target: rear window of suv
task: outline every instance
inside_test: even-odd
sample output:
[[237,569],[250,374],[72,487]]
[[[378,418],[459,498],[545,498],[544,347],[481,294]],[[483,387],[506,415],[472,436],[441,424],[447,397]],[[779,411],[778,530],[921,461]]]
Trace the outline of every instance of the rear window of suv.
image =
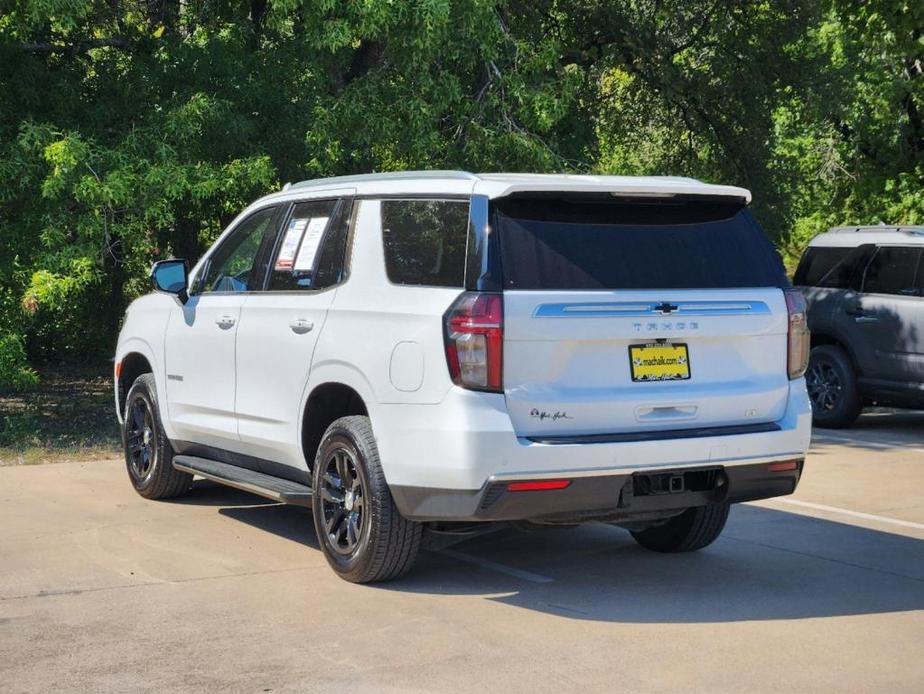
[[616,200],[590,196],[582,198],[517,197],[495,200],[493,207],[493,224],[499,233],[505,288],[531,290],[662,289],[758,287],[785,287],[789,284],[779,255],[747,209],[741,203],[698,199],[675,200]]

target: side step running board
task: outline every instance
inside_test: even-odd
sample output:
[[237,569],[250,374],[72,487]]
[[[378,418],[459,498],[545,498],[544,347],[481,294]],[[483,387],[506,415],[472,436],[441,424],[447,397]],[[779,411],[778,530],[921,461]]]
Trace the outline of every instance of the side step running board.
[[178,470],[196,475],[215,482],[279,502],[294,505],[311,506],[312,487],[292,481],[233,465],[199,457],[179,455],[173,458],[173,467]]

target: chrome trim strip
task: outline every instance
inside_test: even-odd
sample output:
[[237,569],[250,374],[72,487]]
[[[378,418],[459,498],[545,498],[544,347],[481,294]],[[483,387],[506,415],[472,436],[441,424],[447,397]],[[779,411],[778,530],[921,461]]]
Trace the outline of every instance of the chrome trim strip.
[[797,459],[802,461],[807,455],[803,452],[792,452],[768,456],[711,460],[702,460],[679,463],[657,463],[645,465],[632,464],[599,468],[558,469],[549,471],[515,472],[496,473],[487,479],[487,483],[527,480],[556,479],[571,479],[591,477],[600,477],[631,474],[635,472],[648,472],[662,470],[675,470],[708,466],[732,466],[781,462]]
[[763,301],[693,301],[667,302],[678,308],[667,313],[658,309],[664,301],[647,302],[595,302],[542,304],[537,307],[533,315],[538,318],[587,317],[603,317],[620,316],[627,317],[676,316],[759,315],[767,315],[771,313],[769,306]]

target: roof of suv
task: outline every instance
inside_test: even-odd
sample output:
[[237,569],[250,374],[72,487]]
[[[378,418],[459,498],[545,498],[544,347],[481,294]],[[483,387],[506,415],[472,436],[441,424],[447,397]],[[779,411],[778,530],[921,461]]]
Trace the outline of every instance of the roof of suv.
[[866,244],[891,245],[924,245],[924,226],[906,225],[889,226],[885,225],[875,226],[852,226],[836,227],[813,238],[808,246],[813,247],[855,247]]
[[287,185],[282,191],[269,197],[293,197],[300,192],[351,189],[358,195],[408,195],[412,194],[463,195],[479,194],[494,198],[525,191],[609,192],[614,194],[648,196],[699,195],[738,198],[750,203],[751,195],[749,191],[739,187],[708,184],[691,178],[675,177],[637,177],[559,174],[493,173],[476,174],[460,171],[431,170],[382,173],[316,179]]

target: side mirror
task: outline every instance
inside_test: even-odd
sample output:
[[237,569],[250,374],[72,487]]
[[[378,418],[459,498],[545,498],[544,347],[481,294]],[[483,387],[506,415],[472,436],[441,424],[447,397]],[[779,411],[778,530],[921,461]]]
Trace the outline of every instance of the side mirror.
[[188,279],[188,265],[186,260],[180,259],[158,261],[152,266],[151,278],[154,289],[159,292],[170,294],[175,296],[179,303],[185,305],[189,298],[187,293]]

